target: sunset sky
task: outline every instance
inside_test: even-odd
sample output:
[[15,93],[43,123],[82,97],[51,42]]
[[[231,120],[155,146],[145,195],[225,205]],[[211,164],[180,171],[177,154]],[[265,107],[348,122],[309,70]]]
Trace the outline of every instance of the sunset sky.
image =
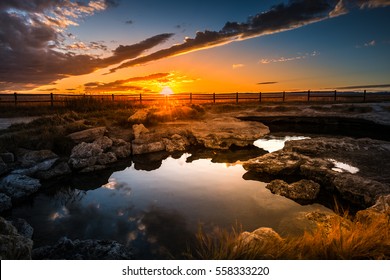
[[328,89],[353,90],[390,90],[390,0],[384,0],[262,0],[227,1],[223,0],[192,1],[172,0],[81,0],[0,0],[0,92],[69,93],[138,93],[159,92],[167,86],[175,92],[255,92]]

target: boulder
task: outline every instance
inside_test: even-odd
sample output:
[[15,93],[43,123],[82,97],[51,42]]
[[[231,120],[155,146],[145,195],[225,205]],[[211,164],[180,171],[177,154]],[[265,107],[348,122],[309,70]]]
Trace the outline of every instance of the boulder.
[[319,193],[320,189],[320,185],[317,183],[310,180],[303,179],[299,181],[289,184],[281,180],[274,180],[265,187],[273,193],[279,195],[284,196],[295,201],[303,203],[311,202],[316,199]]
[[78,144],[84,142],[89,143],[94,141],[100,138],[102,138],[107,131],[106,127],[94,127],[96,128],[92,128],[77,132],[72,133],[66,136],[69,138],[75,143]]
[[2,192],[9,196],[12,200],[16,200],[24,198],[37,191],[41,187],[40,180],[29,177],[25,175],[15,174],[10,174],[0,180],[0,192]]
[[2,212],[11,208],[12,208],[12,204],[11,199],[10,197],[3,193],[0,193],[0,212]]
[[132,152],[132,148],[131,143],[127,142],[122,139],[113,139],[113,146],[111,147],[111,151],[114,153],[117,158],[126,158],[130,156]]
[[18,174],[30,176],[35,177],[34,175],[38,172],[42,172],[50,170],[56,162],[57,162],[58,158],[52,158],[54,159],[49,159],[32,166],[28,168],[22,169],[17,169],[13,171],[12,170],[12,174]]
[[149,132],[149,128],[148,130],[142,123],[140,124],[134,124],[132,128],[133,128],[134,138],[137,139],[141,136],[141,134],[147,133]]
[[14,154],[9,152],[4,152],[6,153],[0,153],[0,157],[4,162],[5,163],[13,163],[15,160]]
[[[237,241],[238,245],[243,249],[248,248],[258,248],[277,247],[282,245],[283,240],[278,233],[271,228],[263,227],[257,229],[252,232],[243,232],[238,236]],[[267,257],[269,256],[264,256]]]
[[308,158],[299,154],[291,152],[285,152],[282,150],[271,153],[246,161],[243,165],[245,170],[251,171],[273,175],[291,175],[299,173],[299,168]]
[[97,162],[98,158],[103,152],[103,151],[99,145],[95,143],[88,143],[82,142],[76,146],[72,149],[70,158],[68,163],[72,168],[77,169],[81,169],[86,167],[93,166]]
[[103,137],[97,139],[92,143],[96,144],[105,152],[110,148],[112,147],[113,143],[112,139],[108,138],[107,136],[103,136]]
[[242,121],[232,117],[222,117],[209,120],[193,122],[190,125],[189,130],[196,140],[198,144],[205,146],[206,148],[217,149],[228,149],[233,145],[241,147],[252,145],[254,141],[269,133],[268,127],[259,122]]
[[99,155],[97,159],[97,163],[101,165],[104,165],[116,162],[117,161],[117,157],[116,157],[115,153],[111,152],[106,152],[108,153],[103,153]]
[[146,122],[148,118],[149,110],[147,109],[138,109],[133,115],[128,118],[128,122],[137,124],[141,124]]
[[163,142],[165,146],[166,151],[169,152],[181,151],[185,151],[190,144],[189,140],[184,136],[178,135],[180,134],[173,134],[170,139],[166,138],[163,138]]
[[29,239],[33,239],[32,238],[34,230],[30,224],[28,224],[26,220],[19,218],[16,219],[11,221],[12,225],[16,228],[19,234]]
[[59,240],[56,245],[41,247],[33,250],[33,259],[63,260],[131,260],[133,256],[130,248],[123,245],[115,241],[101,240],[71,240],[65,237]]
[[1,157],[0,160],[0,176],[8,172],[9,169],[7,165],[2,159]]
[[4,219],[5,218],[0,217],[0,259],[5,260],[27,260],[31,259],[31,255],[33,244],[32,240],[18,233],[17,229],[12,225],[12,223]]
[[165,151],[166,148],[164,143],[161,139],[161,142],[142,143],[133,141],[132,146],[132,151],[134,155],[138,155],[143,154],[156,152]]
[[59,158],[55,153],[49,150],[44,150],[32,151],[23,149],[19,149],[17,153],[17,157],[19,162],[20,162],[22,167],[26,168],[33,167],[40,163]]
[[67,162],[61,161],[58,162],[48,170],[42,170],[37,172],[34,176],[35,177],[39,179],[47,180],[58,177],[66,175],[73,173],[72,172]]

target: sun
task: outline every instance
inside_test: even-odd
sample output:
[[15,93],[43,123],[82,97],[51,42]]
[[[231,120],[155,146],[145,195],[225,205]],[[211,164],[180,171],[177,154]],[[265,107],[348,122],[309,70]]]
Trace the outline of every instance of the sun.
[[173,90],[168,86],[166,86],[161,90],[160,94],[167,96],[174,94]]

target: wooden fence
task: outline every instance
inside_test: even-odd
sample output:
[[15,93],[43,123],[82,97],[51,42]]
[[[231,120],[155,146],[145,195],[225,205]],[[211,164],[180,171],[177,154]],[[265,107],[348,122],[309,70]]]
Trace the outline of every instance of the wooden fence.
[[9,105],[19,106],[24,105],[48,105],[52,107],[57,106],[71,106],[73,101],[82,99],[106,102],[129,102],[135,104],[149,104],[159,102],[171,102],[191,104],[208,103],[233,103],[250,102],[254,103],[271,102],[369,102],[390,101],[390,92],[368,92],[365,90],[360,92],[332,91],[309,91],[281,92],[238,93],[179,93],[166,96],[158,93],[132,94],[55,94],[25,94],[21,93],[5,94],[0,94],[0,106]]

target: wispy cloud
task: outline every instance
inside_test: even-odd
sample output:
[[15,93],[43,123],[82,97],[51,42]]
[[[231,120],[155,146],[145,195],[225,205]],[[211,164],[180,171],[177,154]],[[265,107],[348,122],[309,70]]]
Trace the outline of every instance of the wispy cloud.
[[265,81],[267,82],[262,82],[256,83],[259,85],[269,85],[276,84],[279,82],[273,81]]
[[244,64],[234,64],[233,63],[232,68],[235,69],[241,68],[245,66]]
[[366,42],[362,44],[356,45],[355,48],[362,48],[375,47],[377,44],[376,40],[372,40],[367,42]]
[[165,83],[169,81],[170,73],[156,73],[146,76],[132,77],[127,79],[119,80],[112,82],[105,83],[101,82],[91,82],[84,84],[85,90],[88,92],[119,92],[123,91],[144,92],[152,92],[147,86],[140,85],[139,82],[147,82],[154,81],[158,83]]
[[270,59],[264,58],[259,61],[259,63],[263,64],[276,63],[292,61],[297,60],[305,59],[309,57],[313,57],[318,55],[318,52],[314,51],[311,53],[307,53],[303,55],[300,55],[292,57],[282,57]]
[[338,87],[334,88],[335,89],[365,89],[382,88],[390,88],[390,84],[369,84],[367,85],[354,85]]

